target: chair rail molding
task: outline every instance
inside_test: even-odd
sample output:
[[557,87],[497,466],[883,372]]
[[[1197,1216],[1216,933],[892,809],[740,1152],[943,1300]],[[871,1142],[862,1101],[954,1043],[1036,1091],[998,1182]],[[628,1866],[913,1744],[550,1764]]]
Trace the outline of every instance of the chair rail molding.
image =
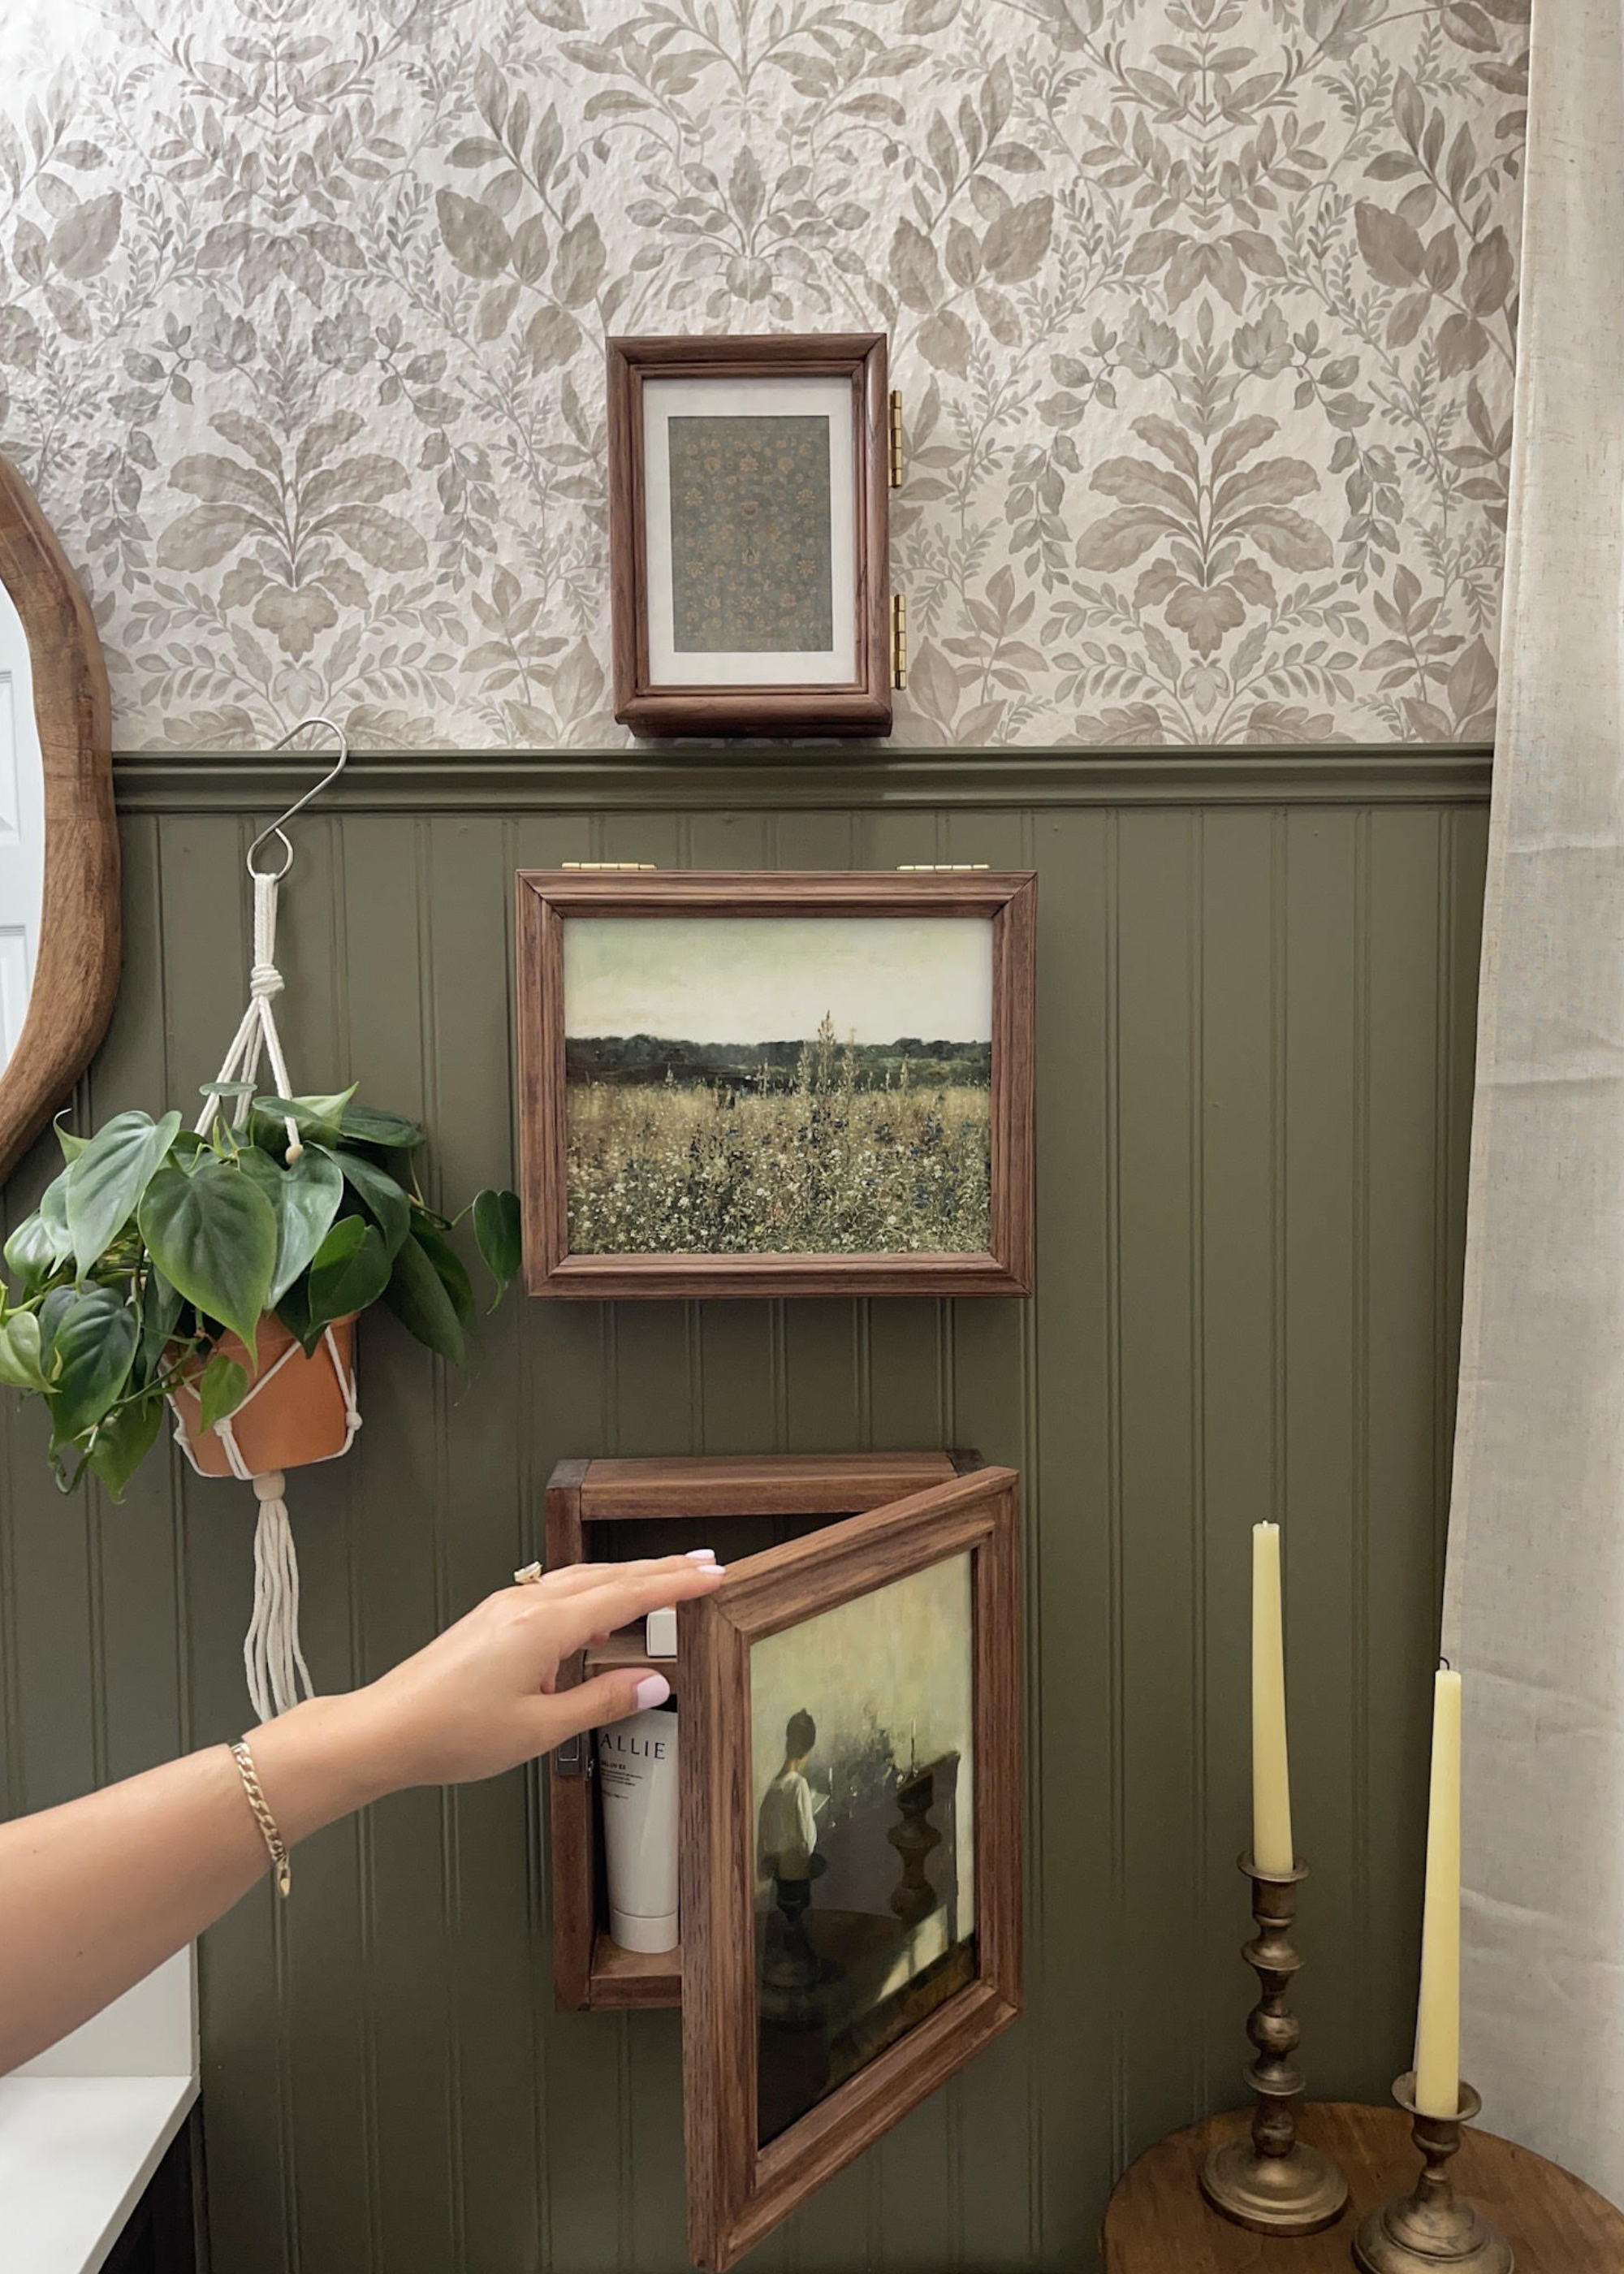
[[[1219,746],[1129,749],[1014,748],[891,750],[865,757],[763,745],[743,749],[695,744],[677,751],[359,752],[324,802],[324,809],[355,812],[477,813],[679,807],[713,809],[902,809],[923,806],[1062,809],[1149,806],[1485,804],[1492,764],[1490,745],[1329,744],[1301,749]],[[123,813],[177,814],[245,810],[274,803],[285,795],[287,762],[259,752],[120,752],[114,760],[117,802]]]

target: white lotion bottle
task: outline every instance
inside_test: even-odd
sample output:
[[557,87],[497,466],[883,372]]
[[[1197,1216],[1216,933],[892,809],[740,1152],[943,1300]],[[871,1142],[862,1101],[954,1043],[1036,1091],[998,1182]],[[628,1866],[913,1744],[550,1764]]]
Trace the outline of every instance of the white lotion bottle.
[[679,1724],[674,1698],[598,1730],[597,1755],[606,1859],[611,1940],[628,1951],[650,1954],[674,1950],[679,1943],[678,1894]]

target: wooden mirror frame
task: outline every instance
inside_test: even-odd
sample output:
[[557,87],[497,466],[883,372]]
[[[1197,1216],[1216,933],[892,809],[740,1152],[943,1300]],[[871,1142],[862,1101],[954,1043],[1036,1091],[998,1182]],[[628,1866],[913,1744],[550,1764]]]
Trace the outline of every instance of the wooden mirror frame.
[[0,1076],[0,1181],[7,1177],[69,1093],[105,1033],[117,987],[121,944],[120,863],[111,776],[109,697],[104,659],[90,607],[58,541],[17,467],[0,455],[0,577],[21,620],[28,649],[43,781],[43,879],[38,948],[26,1019],[11,1058]]

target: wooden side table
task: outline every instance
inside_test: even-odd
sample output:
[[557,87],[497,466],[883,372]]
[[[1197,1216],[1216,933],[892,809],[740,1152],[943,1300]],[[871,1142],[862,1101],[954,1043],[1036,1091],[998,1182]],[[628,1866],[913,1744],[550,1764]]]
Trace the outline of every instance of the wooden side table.
[[[1350,2182],[1350,2207],[1333,2227],[1308,2238],[1265,2237],[1238,2228],[1211,2210],[1199,2191],[1198,2174],[1212,2145],[1248,2124],[1250,2112],[1229,2112],[1172,2135],[1142,2154],[1117,2182],[1107,2210],[1101,2238],[1105,2274],[1350,2274],[1352,2235],[1365,2212],[1412,2186],[1419,2165],[1406,2117],[1398,2108],[1309,2102],[1301,2110],[1300,2136],[1335,2157]],[[1624,2215],[1581,2180],[1530,2150],[1468,2127],[1450,2172],[1459,2190],[1475,2201],[1514,2247],[1517,2274],[1611,2274],[1624,2268]]]

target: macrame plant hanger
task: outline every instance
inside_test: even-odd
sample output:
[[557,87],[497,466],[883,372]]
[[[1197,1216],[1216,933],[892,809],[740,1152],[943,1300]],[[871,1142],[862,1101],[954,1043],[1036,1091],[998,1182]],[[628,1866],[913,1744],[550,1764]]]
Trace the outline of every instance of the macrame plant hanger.
[[[204,1137],[231,1100],[228,1120],[238,1129],[248,1122],[262,1056],[267,1061],[279,1098],[294,1096],[273,1006],[284,984],[275,960],[278,894],[295,862],[285,825],[340,778],[349,760],[347,736],[333,720],[315,716],[302,721],[272,747],[280,752],[308,729],[323,729],[335,739],[338,757],[327,773],[251,842],[244,862],[252,887],[252,955],[248,1003],[195,1130]],[[259,1502],[254,1548],[253,1612],[244,1647],[244,1671],[255,1714],[263,1722],[314,1693],[298,1638],[299,1584],[297,1557],[285,1502],[285,1476],[281,1469],[252,1473],[240,1449],[232,1424],[300,1347],[294,1342],[254,1382],[235,1413],[212,1425],[233,1477],[252,1483]],[[339,1383],[346,1415],[345,1453],[360,1425],[353,1373],[345,1365],[330,1327],[321,1344]],[[182,1384],[174,1394],[176,1437],[193,1468],[201,1475],[180,1419],[177,1398],[199,1397],[195,1385]],[[287,1162],[297,1161],[304,1150],[294,1118],[284,1116]],[[273,837],[282,847],[281,865],[261,869],[255,857]]]

